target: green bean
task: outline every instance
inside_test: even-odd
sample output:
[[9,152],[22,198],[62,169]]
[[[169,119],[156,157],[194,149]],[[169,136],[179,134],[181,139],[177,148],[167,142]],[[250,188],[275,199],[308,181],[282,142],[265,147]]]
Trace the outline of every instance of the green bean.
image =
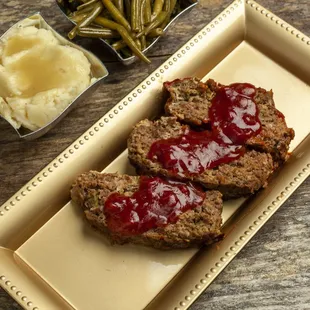
[[78,23],[82,21],[82,20],[86,18],[87,14],[79,14],[81,15],[72,16],[68,17],[71,18],[69,19],[76,23]]
[[97,16],[101,13],[103,7],[101,3],[98,2],[94,8],[90,13],[89,15],[85,15],[87,16],[83,19],[69,32],[68,37],[72,40],[76,35],[79,28],[82,28],[87,26],[94,21]]
[[[144,15],[146,0],[142,0],[141,2],[140,9],[140,21],[141,19],[140,31],[144,31],[144,26],[145,22],[144,19]],[[140,43],[141,41],[141,50],[143,51],[146,47],[146,39],[145,35],[142,35],[141,38]]]
[[93,5],[90,5],[79,11],[76,11],[72,14],[75,16],[76,16],[90,12],[91,12],[96,4],[91,4]]
[[124,5],[123,0],[114,0],[116,8],[120,11],[120,12],[124,17]]
[[141,43],[139,39],[135,39],[135,42],[139,49],[139,50],[143,50],[142,49],[141,47],[142,47]]
[[140,38],[143,35],[148,35],[148,34],[152,29],[156,28],[164,22],[169,12],[163,11],[158,14],[158,16],[146,27],[145,27],[144,31],[143,31],[138,34],[137,34],[136,38]]
[[130,35],[128,31],[121,25],[100,16],[95,19],[95,23],[96,23],[104,27],[117,31],[128,46],[136,56],[147,63],[150,63],[150,60],[140,51],[132,37]]
[[77,33],[79,36],[86,37],[93,37],[106,38],[104,39],[111,38],[117,38],[121,36],[117,32],[110,29],[104,28],[98,28],[84,27],[86,28],[82,28],[78,29]]
[[138,0],[137,15],[138,19],[137,21],[139,30],[136,32],[141,32],[144,25],[144,13],[143,9],[145,0]]
[[154,20],[162,10],[163,9],[164,1],[165,0],[155,0],[154,2],[152,16],[152,20]]
[[177,2],[177,0],[165,0],[168,2],[169,1],[170,3],[170,7],[168,13],[168,14],[165,20],[161,26],[163,28],[164,28],[168,25],[169,21],[170,23],[171,15],[173,12]]
[[120,50],[126,47],[127,45],[125,41],[124,40],[120,40],[112,44],[112,47],[116,50]]
[[78,11],[82,10],[90,5],[94,4],[99,1],[97,0],[91,0],[77,7],[77,11]]
[[164,11],[170,12],[171,0],[165,0],[163,8]]
[[137,8],[137,25],[138,29],[137,33],[138,32],[142,31],[142,25],[143,25],[142,21],[142,17],[141,12],[142,14],[141,6],[142,8],[142,1],[140,0],[138,0],[138,4],[136,10]]
[[111,1],[112,0],[102,0],[102,1],[104,5],[110,13],[115,21],[116,21],[121,25],[129,32],[131,31],[131,26],[121,13],[114,5]]
[[154,28],[156,29],[152,29],[148,34],[148,37],[150,38],[159,37],[157,36],[161,36],[165,33],[164,32],[162,28]]
[[[120,40],[118,41],[113,43],[112,46],[114,49],[118,50],[122,49],[127,46],[126,42],[124,40]],[[136,39],[136,34],[132,33],[131,36],[135,41],[138,47],[143,43],[138,39]],[[139,49],[143,50],[142,47]],[[141,37],[142,39],[142,36]]]
[[77,25],[68,33],[70,40],[77,35],[84,37],[102,38],[116,50],[123,55],[129,57],[134,54],[142,60],[149,63],[149,59],[142,53],[153,41],[153,39],[164,34],[164,28],[171,21],[171,16],[176,10],[177,0],[65,0],[75,2],[71,8],[74,12],[67,16]]
[[[120,40],[112,44],[112,47],[117,50],[123,49],[123,48],[127,46],[126,42],[124,40]],[[135,41],[136,34],[131,34],[131,36]]]
[[144,10],[144,24],[147,24],[151,22],[151,0],[146,0]]
[[141,0],[140,9],[140,22],[141,20],[140,31],[144,30],[141,28],[144,28],[145,22],[144,14],[145,8],[146,0]]
[[146,39],[145,35],[142,35],[141,38],[141,50],[143,51],[146,47]]
[[131,26],[133,31],[139,31],[138,16],[138,1],[140,0],[131,0]]

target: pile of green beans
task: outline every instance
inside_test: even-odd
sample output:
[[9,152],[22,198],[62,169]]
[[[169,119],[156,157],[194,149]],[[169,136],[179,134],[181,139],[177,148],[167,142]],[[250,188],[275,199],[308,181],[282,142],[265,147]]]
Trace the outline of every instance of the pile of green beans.
[[163,30],[170,21],[173,16],[179,11],[177,0],[68,0],[70,9],[66,15],[77,25],[69,32],[68,36],[71,40],[76,36],[101,38],[105,40],[117,51],[125,58],[135,55],[146,63],[150,63],[150,60],[145,56],[143,52],[152,42],[157,37],[163,35]]

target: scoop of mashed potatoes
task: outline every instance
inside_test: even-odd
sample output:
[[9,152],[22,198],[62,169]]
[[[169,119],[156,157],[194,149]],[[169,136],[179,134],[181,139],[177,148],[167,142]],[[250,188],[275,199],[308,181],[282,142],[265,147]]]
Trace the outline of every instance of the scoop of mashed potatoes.
[[91,76],[90,63],[82,52],[72,47],[61,45],[50,30],[40,29],[30,23],[10,30],[0,42],[0,115],[4,118],[13,126],[18,129],[22,126],[33,131],[43,127],[57,117],[73,100],[77,96],[91,84]]

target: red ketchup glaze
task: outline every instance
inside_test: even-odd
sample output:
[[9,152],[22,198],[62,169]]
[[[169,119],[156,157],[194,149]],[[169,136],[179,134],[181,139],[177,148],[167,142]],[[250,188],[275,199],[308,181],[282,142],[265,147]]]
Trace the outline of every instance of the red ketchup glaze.
[[244,153],[244,149],[242,146],[226,143],[223,136],[214,134],[212,132],[208,131],[197,132],[189,130],[180,137],[157,141],[153,143],[148,154],[149,159],[160,162],[164,168],[174,173],[182,176],[186,174],[197,174],[201,173],[207,169],[211,169],[223,163],[227,163],[239,157]]
[[256,89],[253,85],[245,83],[236,83],[229,86],[224,86],[220,88],[212,101],[209,111],[209,115],[211,126],[211,131],[196,132],[191,130],[186,131],[181,137],[155,141],[151,146],[148,155],[148,159],[159,162],[166,169],[175,174],[183,176],[186,174],[199,174],[208,169],[215,168],[221,164],[228,163],[238,158],[244,154],[244,143],[251,137],[258,134],[261,130],[261,124],[258,117],[259,113],[257,106],[254,100]]
[[175,181],[166,180],[158,177],[151,177],[141,176],[139,188],[131,197],[129,197],[116,193],[111,194],[105,202],[104,211],[107,221],[107,225],[110,230],[125,235],[133,235],[140,234],[156,227],[163,227],[170,223],[175,223],[180,215],[186,211],[201,205],[205,198],[205,193],[200,190],[189,183],[187,184]]
[[259,118],[259,111],[255,102],[254,99],[256,93],[256,89],[253,85],[245,83],[236,83],[221,88],[217,91],[216,95],[212,101],[212,104],[209,110],[209,115],[213,131],[219,131],[229,138],[234,144],[244,144],[247,140],[261,131],[261,124]]

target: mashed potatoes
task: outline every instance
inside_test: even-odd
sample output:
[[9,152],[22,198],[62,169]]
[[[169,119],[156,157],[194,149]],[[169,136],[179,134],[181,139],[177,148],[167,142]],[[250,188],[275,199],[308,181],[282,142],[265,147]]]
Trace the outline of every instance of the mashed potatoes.
[[73,99],[89,86],[91,82],[91,78],[90,63],[81,51],[69,46],[61,45],[50,30],[43,29],[39,29],[30,23],[26,23],[10,30],[0,42],[0,115],[3,117],[16,128],[24,127],[34,131],[50,122],[55,118],[71,103]]

